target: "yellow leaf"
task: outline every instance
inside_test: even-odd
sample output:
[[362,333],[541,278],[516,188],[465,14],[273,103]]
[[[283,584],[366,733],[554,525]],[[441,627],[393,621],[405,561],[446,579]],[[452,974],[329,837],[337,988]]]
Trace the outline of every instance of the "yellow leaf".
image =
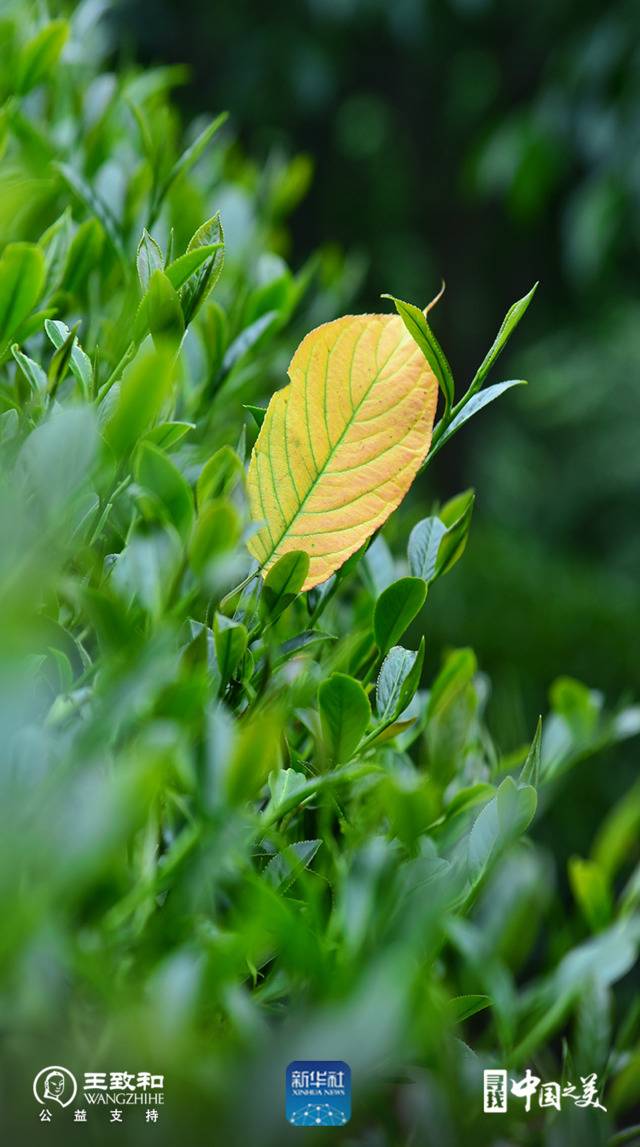
[[321,326],[309,333],[298,347],[289,368],[290,383],[272,397],[251,457],[247,479],[252,517],[263,524],[249,542],[250,553],[261,563],[263,576],[278,558],[290,550],[305,550],[311,562],[303,590],[323,582],[380,527],[404,497],[429,449],[439,387],[430,367],[398,315],[349,315]]

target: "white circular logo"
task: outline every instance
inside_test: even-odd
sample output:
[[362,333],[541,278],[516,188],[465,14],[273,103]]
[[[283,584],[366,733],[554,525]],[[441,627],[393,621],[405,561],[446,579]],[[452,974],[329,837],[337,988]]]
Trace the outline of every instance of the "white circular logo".
[[34,1079],[33,1092],[36,1099],[40,1104],[46,1105],[54,1101],[64,1108],[72,1103],[77,1093],[77,1082],[71,1071],[63,1066],[51,1065],[42,1069]]

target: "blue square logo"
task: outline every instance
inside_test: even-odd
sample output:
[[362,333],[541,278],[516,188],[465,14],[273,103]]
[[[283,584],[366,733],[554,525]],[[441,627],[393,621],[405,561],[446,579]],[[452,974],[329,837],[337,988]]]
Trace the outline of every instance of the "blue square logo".
[[349,1065],[342,1061],[292,1061],[286,1069],[286,1118],[295,1127],[336,1127],[345,1125],[351,1117],[351,1071]]

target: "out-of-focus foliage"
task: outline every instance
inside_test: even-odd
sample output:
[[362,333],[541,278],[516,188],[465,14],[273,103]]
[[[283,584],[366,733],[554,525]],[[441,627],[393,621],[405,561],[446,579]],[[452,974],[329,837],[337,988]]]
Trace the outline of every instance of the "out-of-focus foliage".
[[[325,250],[298,271],[287,266],[286,217],[304,186],[299,162],[274,159],[262,169],[245,159],[227,124],[215,118],[183,128],[168,92],[181,75],[172,70],[107,69],[99,3],[88,0],[62,25],[17,2],[3,9],[0,77],[4,157],[0,180],[0,752],[0,981],[2,1118],[8,1141],[19,1142],[36,1121],[30,1080],[43,1063],[65,1063],[77,1071],[151,1067],[167,1076],[167,1103],[152,1134],[156,1143],[219,1141],[265,1147],[296,1140],[281,1111],[284,1068],[292,1058],[343,1058],[353,1067],[355,1112],[344,1147],[492,1143],[601,1145],[629,1123],[640,1096],[640,1015],[632,981],[640,939],[637,783],[620,794],[587,835],[579,822],[583,771],[591,766],[608,783],[612,748],[624,756],[640,724],[637,706],[606,707],[602,694],[567,676],[554,681],[541,734],[500,748],[487,725],[489,681],[462,640],[439,662],[429,645],[440,587],[458,578],[473,547],[471,490],[441,504],[412,499],[413,531],[403,513],[329,581],[303,594],[306,557],[287,553],[260,583],[251,567],[245,476],[249,444],[302,332],[343,308],[354,283],[351,266]],[[539,1067],[541,1076],[566,1081],[599,1072],[608,1109],[525,1114],[516,1104],[499,1126],[481,1113],[482,1069]],[[432,474],[457,446],[438,452],[463,415],[497,393],[472,387],[456,405],[447,397],[434,436]],[[142,1111],[126,1110],[119,1141],[139,1145]],[[65,1112],[58,1112],[49,1139],[69,1143]],[[112,1130],[97,1118],[87,1136],[102,1144]],[[556,831],[575,822],[580,844]],[[446,397],[449,364],[438,358]]]

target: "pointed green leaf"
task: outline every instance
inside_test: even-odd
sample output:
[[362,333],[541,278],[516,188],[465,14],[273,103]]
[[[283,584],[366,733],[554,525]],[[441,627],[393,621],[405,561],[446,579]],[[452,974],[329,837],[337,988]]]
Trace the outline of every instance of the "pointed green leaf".
[[395,645],[390,650],[382,664],[376,687],[376,707],[378,715],[383,721],[394,721],[406,708],[418,688],[424,660],[425,641],[423,636],[417,653]]
[[594,932],[602,930],[610,923],[613,910],[613,901],[611,887],[604,869],[594,860],[587,860],[575,856],[570,858],[568,866],[569,881],[575,899],[588,925]]
[[21,352],[17,344],[14,344],[11,349],[14,359],[26,377],[34,393],[44,393],[47,387],[47,375],[43,368],[36,362]]
[[244,467],[238,454],[227,444],[218,449],[204,465],[197,480],[196,489],[197,503],[200,508],[209,500],[218,498],[231,493],[244,474]]
[[219,212],[200,227],[191,239],[187,249],[187,254],[193,254],[202,249],[210,249],[210,253],[204,263],[197,272],[183,287],[181,299],[187,325],[191,322],[213,290],[222,272],[224,261],[224,234]]
[[258,429],[261,427],[268,409],[250,404],[243,404],[243,408],[251,414]]
[[269,862],[264,870],[264,877],[272,886],[283,892],[290,887],[302,870],[310,864],[322,844],[321,839],[293,842],[283,851],[275,855]]
[[204,263],[211,259],[214,254],[222,249],[222,243],[215,243],[189,250],[184,254],[173,261],[165,267],[165,274],[177,291],[185,284],[197,273]]
[[228,373],[259,341],[263,336],[278,320],[278,314],[274,311],[270,311],[261,316],[248,326],[234,339],[225,352],[222,364],[223,373]]
[[429,584],[452,568],[462,555],[466,546],[475,497],[474,491],[467,491],[445,504],[436,516],[424,519],[413,528],[410,535],[408,549],[409,564],[412,574],[422,578]]
[[147,290],[139,306],[135,322],[135,340],[141,342],[148,330],[152,335],[156,345],[166,339],[170,343],[179,343],[184,333],[184,320],[178,294],[164,271],[157,270],[152,273]]
[[309,556],[303,551],[292,550],[283,555],[271,568],[264,582],[261,601],[264,608],[272,621],[276,620],[280,615],[299,594],[306,579],[309,567]]
[[495,384],[475,395],[464,405],[436,441],[427,459],[432,458],[457,432],[460,428],[486,406],[495,400],[503,393],[516,386],[526,385],[526,380],[516,379]]
[[174,164],[157,191],[151,211],[151,222],[155,221],[162,204],[173,184],[180,176],[186,174],[197,162],[203,154],[209,143],[226,121],[229,113],[223,112],[215,119],[201,132],[193,143],[188,147]]
[[138,247],[136,261],[139,281],[143,291],[147,290],[152,275],[155,271],[164,269],[164,259],[162,251],[158,243],[145,228]]
[[65,19],[57,19],[46,24],[23,47],[18,62],[16,86],[18,93],[22,95],[30,91],[50,75],[55,67],[69,35],[69,25]]
[[520,774],[520,782],[529,784],[537,789],[540,781],[541,763],[542,725],[542,717],[540,716],[537,723],[535,734]]
[[506,315],[495,339],[472,381],[468,393],[473,394],[481,388],[485,379],[517,326],[524,315],[537,289],[537,282],[526,295],[511,306]]
[[48,389],[51,395],[55,394],[59,385],[65,378],[69,365],[79,323],[71,330],[65,327],[66,336],[62,338],[58,347],[52,357],[48,372]]
[[529,785],[517,786],[512,777],[507,777],[501,784],[495,796],[481,811],[473,825],[468,841],[468,860],[470,877],[474,883],[481,878],[490,863],[510,844],[523,835],[535,815],[537,800],[535,789]]
[[196,428],[194,423],[179,421],[166,421],[149,430],[144,439],[159,447],[161,450],[166,451],[175,446],[187,434]]
[[445,400],[445,413],[452,407],[455,395],[454,379],[449,363],[435,335],[432,330],[425,314],[420,308],[413,304],[407,303],[386,293],[383,297],[391,299],[411,336],[420,348],[437,379]]
[[71,369],[85,396],[90,395],[93,384],[93,368],[90,359],[78,342],[74,328],[72,340],[71,332],[66,324],[58,320],[46,320],[44,325],[48,337],[57,350],[61,351],[65,344],[71,339],[69,348],[69,360]]
[[0,355],[4,351],[21,324],[29,315],[39,300],[45,279],[45,261],[42,251],[33,244],[20,242],[7,245],[0,258]]
[[468,994],[455,997],[449,1001],[449,1012],[452,1018],[453,1022],[458,1024],[463,1022],[467,1019],[492,1005],[491,999],[488,995],[478,994]]
[[214,635],[216,654],[221,680],[221,688],[223,689],[234,673],[241,661],[247,649],[248,641],[248,633],[244,625],[216,612],[214,619]]

